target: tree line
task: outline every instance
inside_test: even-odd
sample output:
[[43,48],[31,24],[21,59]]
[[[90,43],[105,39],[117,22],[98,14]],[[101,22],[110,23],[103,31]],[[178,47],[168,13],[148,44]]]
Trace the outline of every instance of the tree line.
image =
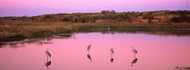
[[128,12],[115,12],[114,10],[108,11],[110,10],[104,10],[99,13],[74,13],[70,14],[66,13],[54,14],[49,14],[37,16],[27,17],[28,16],[18,17],[1,17],[0,21],[2,22],[7,21],[11,21],[9,20],[16,21],[26,21],[30,22],[35,21],[47,22],[45,21],[52,22],[62,22],[79,23],[105,23],[103,22],[112,23],[116,23],[120,22],[127,23],[152,23],[173,22],[175,23],[188,22],[189,24],[190,20],[190,11],[180,11],[182,10],[174,11],[169,11],[165,10],[159,11],[141,12],[134,12],[136,11]]

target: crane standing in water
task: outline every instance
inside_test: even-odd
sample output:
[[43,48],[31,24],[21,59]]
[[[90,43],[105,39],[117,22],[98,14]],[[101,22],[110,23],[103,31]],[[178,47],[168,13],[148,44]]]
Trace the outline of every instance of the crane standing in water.
[[132,47],[134,46],[131,46],[132,50],[134,54],[134,56],[139,53],[138,52],[137,50]]
[[48,51],[49,49],[48,47],[46,52],[45,52],[47,57],[51,57],[51,53]]
[[87,48],[88,52],[89,51],[91,47],[91,43]]
[[114,51],[112,47],[111,50],[110,50],[113,55]]
[[89,52],[92,44],[91,43],[93,42],[90,42],[90,45],[88,45],[87,49]]

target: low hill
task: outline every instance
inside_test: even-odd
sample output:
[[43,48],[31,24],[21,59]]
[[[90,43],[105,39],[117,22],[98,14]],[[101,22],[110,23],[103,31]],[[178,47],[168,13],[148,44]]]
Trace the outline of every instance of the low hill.
[[21,17],[0,17],[0,46],[2,41],[3,42],[14,41],[21,40],[31,38],[44,38],[51,37],[56,35],[63,36],[70,36],[75,32],[103,32],[103,33],[112,31],[113,32],[139,32],[155,34],[160,35],[190,35],[190,11],[159,11],[139,12],[115,12],[114,10],[110,11],[107,11],[103,10],[102,12],[98,13],[86,13],[58,14],[50,14],[35,16],[29,17],[25,16]]
[[56,14],[49,14],[37,16],[27,17],[28,16],[18,17],[2,17],[0,18],[0,22],[58,22],[81,23],[114,23],[131,24],[166,24],[181,23],[185,23],[190,24],[190,11],[170,11],[166,10],[158,11],[140,12],[115,12],[114,10],[110,11],[103,10],[102,12],[98,13],[76,13],[68,14],[64,13]]

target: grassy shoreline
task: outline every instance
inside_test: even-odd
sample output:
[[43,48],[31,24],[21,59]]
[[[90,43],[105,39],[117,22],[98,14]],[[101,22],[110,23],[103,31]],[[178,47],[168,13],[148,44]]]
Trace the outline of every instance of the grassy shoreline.
[[[139,24],[141,25],[133,24],[99,24],[85,23],[87,24],[81,23],[63,23],[59,22],[61,23],[56,23],[52,24],[48,23],[19,23],[23,25],[19,25],[12,23],[7,23],[8,26],[1,26],[0,31],[0,42],[16,41],[25,39],[30,38],[28,39],[35,38],[43,38],[52,37],[53,35],[64,36],[70,36],[73,34],[71,33],[80,32],[105,32],[110,31],[117,32],[140,32],[138,31],[145,32],[167,32],[172,34],[181,35],[179,34],[186,35],[186,34],[189,35],[190,33],[190,26],[188,25],[170,25],[146,24]],[[23,26],[24,24],[28,24],[24,26]],[[39,25],[36,25],[37,24]],[[108,29],[109,27],[109,30]]]
[[130,12],[115,12],[114,10],[110,11],[103,10],[102,12],[96,13],[77,13],[67,14],[63,13],[57,14],[49,14],[36,16],[26,17],[28,16],[18,17],[0,17],[0,42],[13,41],[18,40],[22,40],[28,38],[43,38],[50,37],[54,35],[63,36],[69,36],[76,32],[105,32],[109,31],[124,32],[140,32],[138,31],[145,32],[167,32],[171,34],[182,35],[190,34],[190,11],[179,11],[181,10],[175,11],[163,10],[159,11],[137,12],[134,11]]

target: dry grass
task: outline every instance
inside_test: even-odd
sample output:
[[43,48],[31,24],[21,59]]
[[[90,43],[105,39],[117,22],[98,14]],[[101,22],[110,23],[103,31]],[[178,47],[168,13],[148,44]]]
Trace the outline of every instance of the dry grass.
[[18,34],[22,35],[27,38],[33,38],[33,33],[35,33],[41,31],[47,31],[43,33],[45,33],[54,34],[52,33],[57,33],[56,29],[57,27],[67,29],[72,29],[72,25],[69,25],[65,23],[48,23],[40,22],[36,22],[30,23],[32,22],[28,23],[22,22],[18,23],[19,22],[15,23],[1,23],[0,28],[0,38],[3,39],[3,40],[0,40],[0,42],[4,40],[6,38],[10,37],[8,36],[13,36]]
[[[143,12],[129,12],[113,13],[113,11],[106,11],[108,12],[100,13],[83,13],[63,14],[53,14],[37,16],[29,17],[6,17],[0,18],[0,42],[6,41],[19,40],[19,39],[14,38],[17,37],[22,39],[27,38],[35,38],[48,37],[54,34],[61,35],[65,35],[59,33],[68,33],[80,31],[88,32],[99,31],[103,31],[107,30],[108,27],[111,27],[112,30],[117,31],[130,31],[128,30],[136,31],[140,31],[145,30],[149,31],[160,30],[171,30],[169,31],[178,30],[189,30],[190,28],[190,20],[189,22],[190,15],[190,11],[163,11]],[[177,19],[180,18],[180,20],[176,21],[174,19]],[[183,17],[184,14],[187,17]],[[172,22],[171,19],[173,19],[174,20]],[[175,22],[179,22],[180,23],[175,23]]]

